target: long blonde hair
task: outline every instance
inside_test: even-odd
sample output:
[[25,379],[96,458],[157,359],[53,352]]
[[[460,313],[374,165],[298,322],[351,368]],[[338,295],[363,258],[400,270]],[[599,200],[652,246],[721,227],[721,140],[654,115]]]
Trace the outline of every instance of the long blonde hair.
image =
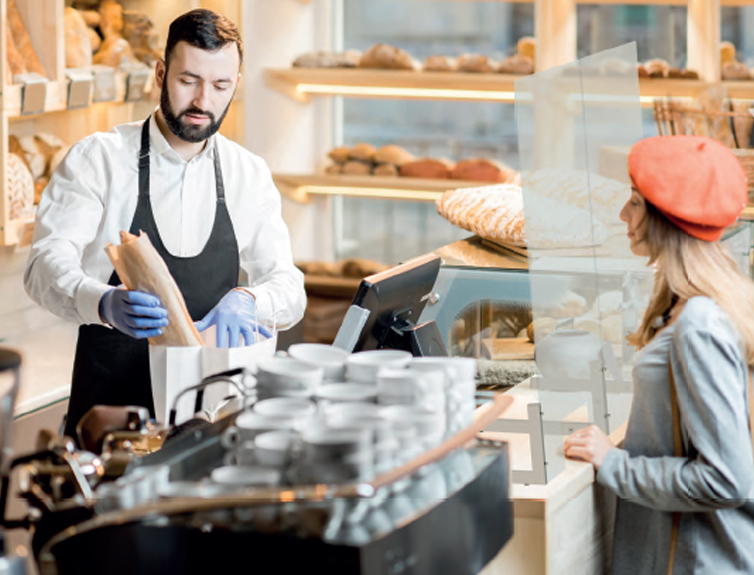
[[665,315],[676,300],[683,302],[695,296],[705,296],[711,298],[726,312],[741,338],[744,345],[747,363],[754,367],[754,282],[742,272],[725,247],[718,242],[709,242],[690,236],[669,221],[651,203],[647,202],[647,225],[644,240],[649,252],[649,265],[658,264],[653,294],[639,329],[628,337],[628,341],[640,349],[652,340],[659,328],[655,326],[656,319]]

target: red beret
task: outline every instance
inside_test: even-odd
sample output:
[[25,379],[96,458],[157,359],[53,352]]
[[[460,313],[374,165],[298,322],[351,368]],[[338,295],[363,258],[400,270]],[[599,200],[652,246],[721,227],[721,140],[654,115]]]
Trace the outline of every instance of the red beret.
[[724,228],[734,223],[747,203],[748,184],[744,169],[732,151],[716,140],[703,136],[680,135],[645,138],[632,147],[628,160],[630,177],[638,192],[672,222],[690,235],[703,240],[715,241],[721,238]]

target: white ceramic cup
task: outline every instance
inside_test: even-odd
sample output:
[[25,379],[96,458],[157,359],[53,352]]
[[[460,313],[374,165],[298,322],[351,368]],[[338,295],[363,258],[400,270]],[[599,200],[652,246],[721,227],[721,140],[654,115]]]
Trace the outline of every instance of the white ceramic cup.
[[308,419],[315,415],[316,411],[316,404],[307,398],[289,397],[275,397],[258,401],[253,407],[254,413],[268,417],[277,418],[283,418],[291,420],[297,420]]
[[374,386],[365,384],[353,383],[330,383],[321,385],[316,394],[317,399],[328,401],[332,403],[347,402],[366,402],[368,403],[376,401],[377,391]]
[[282,430],[263,433],[257,436],[254,441],[255,457],[257,463],[264,466],[278,467],[282,467],[289,463],[291,447],[297,435],[293,432],[289,430]]
[[247,411],[238,415],[233,425],[227,428],[223,433],[221,437],[221,445],[227,449],[234,449],[244,442],[253,440],[257,435],[264,432],[276,430],[291,429],[295,422],[289,418],[276,417],[261,415],[252,411]]
[[380,417],[380,408],[377,404],[361,402],[344,402],[330,404],[323,407],[324,418],[328,425],[336,427],[344,427],[344,422],[364,417],[369,418]]
[[273,356],[262,361],[258,366],[256,376],[258,388],[269,389],[279,389],[286,392],[312,393],[322,381],[324,374],[324,368],[300,361],[291,357]]
[[415,425],[418,437],[422,442],[425,448],[433,447],[441,441],[445,433],[445,425],[446,421],[444,412],[435,412],[411,406],[399,405],[393,405],[382,408],[382,413],[385,418],[392,421],[396,421],[409,422]]
[[302,343],[289,346],[288,353],[291,358],[307,364],[323,368],[324,380],[329,381],[343,381],[345,377],[345,363],[350,354],[345,350],[324,344],[310,343]]
[[243,486],[275,486],[280,484],[282,475],[280,470],[255,466],[245,466],[233,465],[231,466],[223,466],[215,469],[211,472],[210,477],[213,482],[223,485],[240,487]]
[[420,407],[432,411],[445,411],[445,376],[442,370],[435,369],[427,371],[416,369],[411,370],[386,368],[379,371],[377,377],[378,403],[386,405],[410,405]]
[[380,349],[382,350],[372,350],[355,353],[349,356],[346,362],[346,380],[353,382],[375,384],[377,380],[377,373],[382,368],[403,368],[410,362],[412,355],[408,352],[400,350]]

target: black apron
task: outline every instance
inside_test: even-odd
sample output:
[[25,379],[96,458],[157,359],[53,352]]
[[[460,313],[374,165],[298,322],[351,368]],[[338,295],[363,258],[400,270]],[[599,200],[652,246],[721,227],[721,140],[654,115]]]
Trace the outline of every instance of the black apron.
[[[225,200],[224,187],[218,150],[214,149],[214,164],[217,200],[213,229],[201,253],[191,257],[176,257],[167,251],[158,232],[151,207],[150,194],[149,117],[142,126],[139,160],[139,195],[137,207],[130,228],[132,235],[144,231],[159,254],[165,261],[185,300],[189,313],[194,321],[202,319],[220,300],[229,291],[238,285],[239,270],[238,246]],[[154,418],[154,413],[147,340],[133,338],[117,330],[98,325],[80,325],[73,370],[72,387],[65,430],[66,435],[75,438],[75,426],[84,414],[94,405],[134,405],[147,407]],[[122,283],[114,271],[108,283],[114,287]]]

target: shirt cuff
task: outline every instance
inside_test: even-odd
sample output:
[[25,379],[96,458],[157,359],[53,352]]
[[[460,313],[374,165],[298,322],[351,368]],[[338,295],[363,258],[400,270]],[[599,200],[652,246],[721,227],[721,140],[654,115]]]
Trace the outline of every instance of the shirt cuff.
[[259,322],[268,326],[273,326],[274,322],[274,307],[270,294],[264,289],[260,287],[248,288],[250,287],[239,287],[239,289],[251,295],[255,301],[255,309],[256,317]]
[[99,304],[102,296],[114,287],[94,280],[88,280],[81,284],[76,293],[75,299],[77,311],[83,323],[88,324],[106,325],[100,316],[99,309]]

